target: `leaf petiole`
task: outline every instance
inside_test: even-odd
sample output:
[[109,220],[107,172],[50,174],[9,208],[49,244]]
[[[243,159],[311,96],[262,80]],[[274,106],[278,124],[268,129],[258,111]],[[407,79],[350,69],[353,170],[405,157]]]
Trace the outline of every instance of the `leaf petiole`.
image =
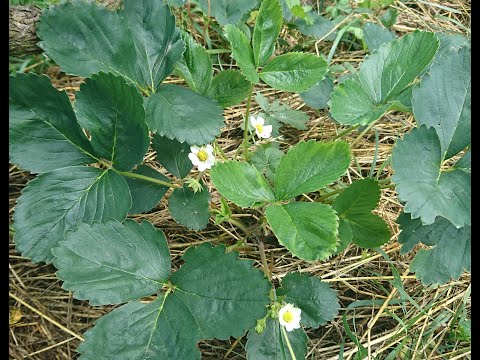
[[173,188],[179,188],[183,187],[180,184],[172,183],[164,181],[150,177],[144,175],[128,172],[120,171],[113,168],[111,169],[122,176],[134,178],[150,182],[160,185]]
[[285,328],[281,325],[280,324],[282,335],[284,336],[286,343],[288,349],[292,360],[296,360],[296,357],[294,352],[287,335]]

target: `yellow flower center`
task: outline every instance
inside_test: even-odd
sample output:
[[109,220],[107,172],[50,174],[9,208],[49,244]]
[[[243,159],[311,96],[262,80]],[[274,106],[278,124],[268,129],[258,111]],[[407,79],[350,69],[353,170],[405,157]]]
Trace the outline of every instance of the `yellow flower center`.
[[256,125],[256,128],[260,134],[261,133],[263,132],[263,125],[259,124]]
[[292,321],[294,317],[294,315],[289,311],[285,311],[287,312],[284,312],[283,316],[283,320],[288,323]]
[[204,150],[199,150],[198,154],[197,155],[199,160],[203,162],[207,160],[208,158],[208,153]]

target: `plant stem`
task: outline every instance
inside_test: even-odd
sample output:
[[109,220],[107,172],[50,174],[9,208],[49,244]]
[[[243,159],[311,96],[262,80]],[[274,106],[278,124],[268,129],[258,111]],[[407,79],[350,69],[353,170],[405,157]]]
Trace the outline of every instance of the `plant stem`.
[[215,139],[214,142],[214,146],[221,158],[225,160],[229,160],[228,159],[225,154],[224,152],[219,145],[217,141],[217,139]]
[[292,347],[289,340],[284,326],[280,325],[281,329],[281,331],[285,339],[290,355],[292,359],[292,360],[296,360],[296,356],[295,355]]
[[243,139],[244,147],[244,159],[247,160],[248,150],[249,145],[248,136],[248,124],[249,120],[251,103],[251,99],[253,94],[254,84],[251,84],[249,94],[247,100],[245,117],[244,132],[244,141]]
[[350,145],[352,147],[359,141],[360,141],[363,136],[374,126],[379,119],[378,119],[367,126],[362,132]]
[[272,278],[272,277],[265,253],[265,251],[264,244],[262,240],[259,240],[258,246],[259,244],[259,250],[262,264],[263,270],[269,281],[271,282]]
[[346,135],[352,131],[358,128],[360,125],[357,124],[347,129],[333,137],[331,140],[334,140],[342,137]]
[[316,199],[315,202],[320,202],[331,196],[332,196],[341,192],[346,189],[340,188],[342,189],[337,189],[322,196]]
[[230,217],[227,221],[231,224],[238,227],[239,228],[244,232],[244,234],[248,236],[249,235],[249,231],[246,226],[243,222],[237,219],[231,218]]
[[134,178],[150,182],[160,185],[173,188],[179,188],[183,187],[180,184],[176,184],[160,180],[154,178],[139,174],[128,172],[120,171],[113,168],[111,169],[122,176]]

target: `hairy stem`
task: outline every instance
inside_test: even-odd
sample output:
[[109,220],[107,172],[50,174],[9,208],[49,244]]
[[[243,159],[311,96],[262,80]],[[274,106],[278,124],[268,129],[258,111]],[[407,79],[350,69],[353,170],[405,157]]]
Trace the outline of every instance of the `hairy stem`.
[[249,94],[247,100],[245,117],[244,132],[244,138],[243,142],[244,148],[244,159],[247,160],[248,150],[249,146],[248,133],[248,125],[250,113],[251,101],[253,93],[254,85],[255,84],[251,84]]
[[294,352],[287,335],[285,328],[281,325],[280,325],[282,333],[283,337],[284,336],[287,347],[289,351],[290,355],[292,359],[292,360],[296,360],[296,358]]
[[272,277],[265,253],[265,251],[264,244],[262,240],[259,240],[259,250],[262,264],[263,270],[269,281],[270,281],[271,283]]

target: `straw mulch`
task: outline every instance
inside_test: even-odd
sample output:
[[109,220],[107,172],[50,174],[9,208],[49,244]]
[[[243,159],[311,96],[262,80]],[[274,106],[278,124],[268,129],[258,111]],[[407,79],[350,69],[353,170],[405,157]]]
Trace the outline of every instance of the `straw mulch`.
[[[329,283],[338,293],[341,305],[339,315],[325,326],[308,332],[309,340],[308,359],[337,359],[342,347],[344,359],[353,359],[359,348],[346,334],[343,319],[344,313],[350,329],[369,353],[370,358],[383,359],[397,346],[403,346],[405,356],[397,355],[397,359],[470,359],[470,343],[452,338],[450,329],[454,327],[451,315],[463,311],[470,313],[470,274],[465,274],[458,280],[437,288],[424,288],[407,269],[415,253],[400,255],[397,240],[399,230],[394,221],[402,210],[393,188],[384,188],[376,212],[391,226],[392,238],[382,248],[388,254],[389,260],[372,250],[364,251],[352,245],[342,254],[322,262],[308,263],[294,257],[281,247],[267,245],[266,252],[275,280],[279,279],[290,271],[308,272]],[[63,290],[52,265],[34,264],[17,252],[10,233],[9,252],[10,304],[9,351],[11,359],[76,359],[78,355],[75,350],[82,339],[82,334],[91,327],[96,319],[111,310],[113,306],[97,307],[89,306],[88,302],[75,300],[70,292]],[[395,1],[394,6],[400,14],[393,28],[398,37],[417,29],[452,32],[469,35],[470,23],[470,1],[453,0],[447,1],[432,0],[427,2],[407,2]],[[368,174],[373,160],[375,145],[375,131],[379,136],[378,154],[375,171],[377,171],[390,154],[396,139],[415,125],[411,114],[389,112],[363,136],[355,130],[342,138],[350,143],[358,165],[353,162],[342,182],[348,184]],[[152,212],[133,217],[137,219],[146,219],[165,232],[170,242],[174,268],[178,268],[181,255],[189,245],[205,242],[233,244],[244,236],[240,230],[226,223],[216,226],[212,220],[207,229],[197,232],[189,231],[175,223],[169,214],[164,198]],[[259,86],[255,90],[260,91],[271,100],[278,99],[311,115],[307,132],[283,127],[279,141],[283,149],[305,139],[328,140],[344,130],[329,119],[326,112],[313,110],[304,104],[298,95],[284,93]],[[232,157],[241,140],[240,126],[246,107],[242,104],[225,110],[226,125],[218,142],[227,155]],[[245,359],[245,338],[233,339],[226,341],[205,341],[198,344],[204,359]],[[9,203],[9,216],[11,224],[16,201],[21,191],[33,176],[10,164]],[[57,88],[67,90],[72,100],[83,79],[67,76],[52,66],[46,72]],[[347,51],[343,45],[338,48],[334,59],[335,63],[350,62],[355,68],[367,53],[362,51]],[[243,257],[254,259],[257,267],[261,266],[254,239],[250,236],[241,252]],[[392,264],[399,272],[404,294],[399,294],[393,283]],[[405,293],[411,298],[403,305],[384,305],[389,299],[403,299]],[[378,300],[352,309],[346,307],[357,300]],[[219,206],[219,194],[210,186],[212,206]],[[245,214],[242,220],[248,224],[255,223],[255,212]],[[320,52],[327,54],[332,43],[323,42],[318,44]],[[146,157],[147,163],[160,169],[151,151]],[[382,171],[380,178],[388,178],[393,172],[388,164]],[[299,35],[294,32],[282,33],[285,38]],[[260,111],[258,105],[254,102],[252,112]],[[168,82],[182,82],[171,77]],[[456,11],[445,10],[440,6],[446,6]]]

